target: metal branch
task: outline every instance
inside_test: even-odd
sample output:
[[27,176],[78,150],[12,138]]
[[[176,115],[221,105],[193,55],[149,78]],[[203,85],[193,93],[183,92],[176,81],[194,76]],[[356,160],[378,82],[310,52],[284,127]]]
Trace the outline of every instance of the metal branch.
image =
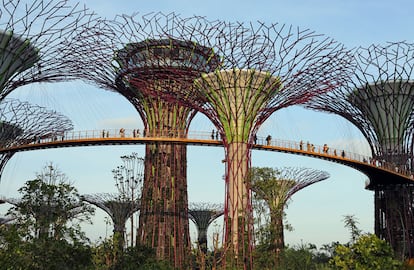
[[29,83],[38,82],[67,80],[70,78],[75,79],[77,72],[77,66],[72,64],[72,55],[78,55],[70,49],[77,47],[73,44],[73,37],[84,27],[90,27],[98,20],[93,13],[84,7],[70,6],[67,0],[34,0],[29,3],[23,0],[3,0],[0,6],[0,90],[0,100],[16,88]]
[[[3,147],[10,147],[33,142],[39,139],[47,138],[56,139],[61,138],[65,132],[73,129],[73,124],[67,117],[54,111],[50,111],[44,108],[14,99],[4,99],[0,104],[0,145]],[[0,156],[0,175],[9,159],[13,156],[14,152],[8,152]]]

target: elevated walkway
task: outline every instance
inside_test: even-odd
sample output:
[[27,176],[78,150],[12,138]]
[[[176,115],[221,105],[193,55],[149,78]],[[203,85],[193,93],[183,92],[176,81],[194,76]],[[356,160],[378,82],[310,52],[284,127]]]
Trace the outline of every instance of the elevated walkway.
[[[88,130],[86,131],[73,131],[58,135],[52,135],[45,138],[34,138],[30,141],[18,142],[11,146],[0,148],[0,153],[30,151],[41,149],[69,147],[109,145],[129,145],[145,144],[157,142],[173,143],[190,145],[223,147],[223,143],[220,139],[214,136],[209,132],[190,131],[186,137],[168,132],[159,132],[162,134],[155,136],[149,133],[144,136],[137,130],[125,130],[121,133],[120,130]],[[390,164],[373,161],[370,157],[338,149],[330,149],[326,150],[323,146],[313,146],[300,142],[273,139],[268,142],[263,138],[258,137],[256,141],[252,146],[252,149],[279,152],[300,155],[321,159],[345,165],[353,168],[365,174],[371,180],[366,183],[366,189],[374,189],[376,185],[386,185],[414,183],[413,175],[409,172],[403,171]]]

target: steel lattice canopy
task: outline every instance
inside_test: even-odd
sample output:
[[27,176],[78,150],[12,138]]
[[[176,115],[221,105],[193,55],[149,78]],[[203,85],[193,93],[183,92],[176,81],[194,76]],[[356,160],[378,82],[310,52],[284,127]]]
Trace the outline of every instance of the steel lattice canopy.
[[348,95],[348,99],[351,104],[361,110],[372,123],[379,137],[381,144],[387,149],[393,149],[400,144],[402,144],[403,137],[406,129],[409,124],[411,112],[414,107],[414,100],[413,96],[414,90],[414,81],[410,80],[393,80],[389,81],[383,81],[375,83],[367,84],[356,89]]
[[142,74],[148,74],[155,70],[158,75],[161,70],[175,70],[173,69],[187,70],[198,73],[205,72],[210,72],[217,68],[220,64],[220,59],[215,53],[213,49],[205,47],[189,41],[184,41],[173,39],[150,39],[136,43],[130,43],[126,45],[124,49],[116,51],[115,59],[121,68],[119,73],[128,73],[128,71],[136,72]]

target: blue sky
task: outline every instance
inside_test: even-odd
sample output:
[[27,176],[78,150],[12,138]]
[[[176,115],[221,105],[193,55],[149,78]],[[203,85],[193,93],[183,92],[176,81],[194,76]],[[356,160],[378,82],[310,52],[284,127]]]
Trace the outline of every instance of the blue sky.
[[[152,12],[173,12],[182,16],[202,15],[212,20],[216,19],[248,22],[257,20],[270,23],[285,23],[332,37],[349,48],[393,41],[413,41],[414,34],[413,1],[336,0],[300,1],[232,1],[200,1],[180,0],[176,1],[84,0],[80,2],[109,20],[117,14],[137,12],[142,15]],[[334,241],[347,242],[350,235],[343,225],[343,215],[355,215],[362,231],[373,232],[373,193],[364,189],[366,177],[357,171],[335,163],[287,154],[253,151],[251,165],[275,167],[294,166],[309,167],[330,172],[330,178],[300,191],[293,196],[287,211],[287,221],[294,227],[294,232],[286,232],[286,242],[292,246],[302,242],[320,245]],[[46,163],[53,161],[75,184],[81,193],[111,192],[115,189],[111,170],[121,164],[121,155],[137,152],[143,156],[143,146],[101,146],[96,147],[41,150],[15,154],[6,167],[0,185],[0,195],[17,196],[16,191],[26,180],[33,179]],[[10,96],[56,110],[70,117],[75,125],[75,130],[142,127],[142,123],[134,109],[120,95],[78,82],[69,83],[29,85],[16,90]],[[349,123],[337,116],[308,111],[295,106],[277,112],[267,120],[259,131],[259,136],[270,134],[276,139],[299,140],[309,141],[317,145],[327,144],[333,147],[366,154],[367,145],[359,131]],[[192,146],[188,148],[188,177],[189,201],[222,203],[224,197],[224,167],[221,162],[224,154],[223,148]],[[105,235],[104,214],[98,210],[94,226],[85,226],[88,235],[93,239]],[[210,131],[214,126],[202,115],[198,115],[191,124],[191,130]],[[195,239],[195,231],[190,234]]]

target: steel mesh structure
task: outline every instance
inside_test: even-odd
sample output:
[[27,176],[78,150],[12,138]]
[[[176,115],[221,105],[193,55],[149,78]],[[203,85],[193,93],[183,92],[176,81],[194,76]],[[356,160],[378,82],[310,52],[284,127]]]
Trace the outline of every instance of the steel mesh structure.
[[78,55],[70,49],[75,47],[71,38],[84,27],[89,27],[98,20],[94,14],[85,8],[69,5],[67,0],[36,0],[32,1],[16,0],[2,0],[0,8],[0,100],[7,96],[10,92],[18,87],[29,83],[51,81],[69,80],[77,73],[76,66],[72,65],[73,55]]
[[[272,250],[275,254],[275,266],[279,266],[281,251],[285,248],[284,237],[284,223],[283,225],[284,210],[292,196],[297,192],[310,185],[327,179],[330,175],[326,172],[309,168],[292,167],[274,168],[259,168],[253,167],[251,171],[252,187],[251,186],[255,200],[264,200],[269,210],[270,218],[270,245]],[[261,174],[257,172],[261,170]]]
[[197,229],[198,236],[197,238],[197,242],[201,251],[205,253],[207,252],[208,245],[207,240],[207,232],[209,227],[211,223],[219,217],[224,214],[224,208],[221,204],[203,203],[199,202],[197,203],[190,203],[188,212],[190,220],[192,220],[195,225]]
[[[67,131],[72,130],[73,128],[72,122],[66,117],[54,111],[50,111],[42,107],[36,105],[32,105],[26,102],[20,102],[19,100],[6,98],[0,104],[0,146],[5,148],[29,143],[42,138],[50,138],[51,140],[59,138]],[[0,155],[0,176],[9,159],[13,156],[14,152],[12,151]]]
[[[336,114],[341,116],[355,125],[361,132],[367,140],[371,148],[373,164],[387,165],[392,170],[408,172],[412,171],[413,151],[413,126],[414,86],[413,82],[414,60],[414,45],[406,42],[396,42],[383,45],[372,45],[366,48],[359,48],[355,50],[356,71],[349,84],[325,95],[318,96],[306,105],[309,108]],[[412,206],[413,192],[413,184],[393,184],[392,179],[371,179],[367,188],[375,191],[375,232],[379,237],[388,241],[399,255],[405,257],[412,257],[414,251],[413,230],[414,218]]]

